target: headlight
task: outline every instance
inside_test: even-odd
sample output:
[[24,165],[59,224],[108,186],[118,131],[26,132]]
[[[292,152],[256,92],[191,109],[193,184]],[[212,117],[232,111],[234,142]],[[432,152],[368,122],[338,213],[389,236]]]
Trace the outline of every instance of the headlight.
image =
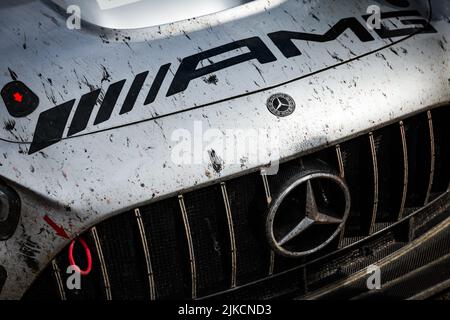
[[12,189],[4,185],[0,185],[0,240],[5,240],[11,237],[16,229],[19,220],[20,212],[20,200],[16,192]]
[[4,222],[7,219],[9,211],[9,202],[7,196],[2,192],[0,192],[0,222]]

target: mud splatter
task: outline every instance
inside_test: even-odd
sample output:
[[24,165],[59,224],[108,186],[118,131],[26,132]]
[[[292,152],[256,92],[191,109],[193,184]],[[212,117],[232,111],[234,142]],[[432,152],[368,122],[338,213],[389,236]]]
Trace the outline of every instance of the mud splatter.
[[59,27],[60,25],[56,18],[48,14],[44,13],[42,13],[43,15],[52,21],[55,25]]
[[0,294],[1,292],[7,278],[7,272],[4,267],[0,265]]
[[203,78],[203,81],[208,84],[212,84],[217,85],[217,84],[219,81],[216,75],[214,74],[211,75],[207,77]]
[[101,83],[105,82],[103,81],[111,82],[111,76],[110,74],[104,65],[101,65],[103,71],[102,80],[101,78]]
[[216,154],[215,150],[212,149],[208,151],[208,153],[210,158],[211,164],[213,168],[216,173],[220,173],[221,172],[223,168],[223,164],[221,158]]
[[25,51],[27,48],[27,42],[26,44],[27,41],[26,36],[24,33],[24,38],[23,45],[22,46]]

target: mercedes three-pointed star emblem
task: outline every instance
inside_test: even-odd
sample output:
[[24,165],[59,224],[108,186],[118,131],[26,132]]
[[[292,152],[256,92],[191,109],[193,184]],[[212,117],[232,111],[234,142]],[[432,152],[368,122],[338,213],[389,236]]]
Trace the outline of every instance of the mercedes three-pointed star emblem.
[[[297,175],[280,188],[279,192],[270,205],[266,223],[266,233],[270,244],[276,253],[289,257],[298,257],[308,255],[321,249],[331,242],[342,230],[348,216],[350,208],[350,193],[346,184],[337,174],[323,171],[313,172],[306,171]],[[319,206],[318,198],[322,199]]]
[[286,94],[282,93],[278,93],[270,96],[267,101],[267,107],[270,112],[275,115],[280,117],[284,117],[289,115],[293,113],[295,109],[296,105],[294,99],[290,96]]

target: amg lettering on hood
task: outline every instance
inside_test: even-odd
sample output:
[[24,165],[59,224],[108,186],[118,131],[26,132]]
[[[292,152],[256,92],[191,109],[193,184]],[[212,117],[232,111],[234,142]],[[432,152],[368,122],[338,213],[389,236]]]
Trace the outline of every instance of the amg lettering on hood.
[[[180,93],[187,89],[191,81],[207,75],[248,61],[255,60],[262,65],[277,61],[276,57],[260,37],[250,37],[217,47],[183,58],[166,93],[166,98]],[[63,137],[71,113],[75,105],[75,99],[60,104],[41,113],[38,120],[29,153],[32,154],[61,141],[62,139],[76,135],[86,129],[91,115],[100,94],[100,89],[96,89],[81,96],[68,129],[66,137]],[[348,17],[339,21],[323,34],[308,33],[282,30],[270,33],[267,35],[286,59],[302,55],[301,46],[292,41],[299,40],[322,43],[333,41],[349,29],[362,42],[375,41],[374,37],[364,24],[355,17]],[[407,28],[389,28],[381,23],[381,28],[373,30],[380,39],[388,39],[398,37],[437,32],[416,10],[381,12],[381,19],[398,18]],[[94,120],[94,125],[100,124],[109,120],[116,105],[125,83],[128,80],[124,79],[111,84],[107,89]],[[133,110],[138,96],[149,73],[145,71],[136,75],[132,82],[120,110],[121,115]],[[156,74],[145,99],[144,106],[153,103],[160,91],[163,82],[171,66],[170,62],[161,66]],[[199,67],[200,62],[215,56],[230,52],[241,48],[246,48],[245,53],[203,66]],[[364,15],[363,19],[367,21],[369,15]]]

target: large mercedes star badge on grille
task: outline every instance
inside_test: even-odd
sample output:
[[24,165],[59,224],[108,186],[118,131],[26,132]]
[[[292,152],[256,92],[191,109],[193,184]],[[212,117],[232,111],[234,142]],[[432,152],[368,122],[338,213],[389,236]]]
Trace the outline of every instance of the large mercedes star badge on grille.
[[350,192],[344,180],[335,173],[319,170],[305,170],[290,178],[286,183],[282,184],[270,205],[266,223],[266,232],[270,245],[276,253],[288,257],[299,257],[311,254],[323,248],[339,235],[343,229],[350,210]]

